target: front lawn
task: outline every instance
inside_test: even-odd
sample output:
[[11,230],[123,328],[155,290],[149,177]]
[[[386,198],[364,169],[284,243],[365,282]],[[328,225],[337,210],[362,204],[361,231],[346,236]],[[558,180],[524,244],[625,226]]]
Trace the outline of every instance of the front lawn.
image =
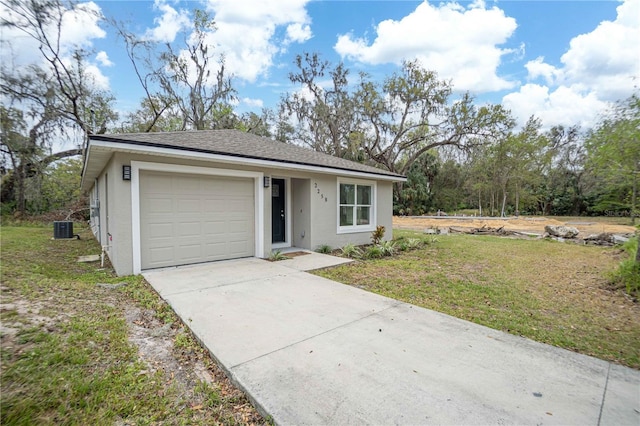
[[[635,368],[640,368],[640,306],[621,291],[607,289],[607,275],[617,267],[623,255],[619,249],[586,246],[542,240],[528,240],[466,235],[440,235],[437,242],[420,249],[380,259],[361,261],[331,269],[318,271],[319,275],[393,298],[538,341],[623,364]],[[394,231],[395,239],[401,236],[424,238],[422,234],[410,231]]]
[[117,424],[255,424],[264,422],[243,393],[233,387],[209,356],[196,342],[170,309],[140,276],[116,277],[110,267],[100,268],[100,262],[76,263],[78,256],[100,253],[100,247],[85,226],[76,223],[75,229],[81,236],[80,240],[52,240],[52,226],[5,226],[1,230],[0,355],[1,359],[0,382],[0,425]]

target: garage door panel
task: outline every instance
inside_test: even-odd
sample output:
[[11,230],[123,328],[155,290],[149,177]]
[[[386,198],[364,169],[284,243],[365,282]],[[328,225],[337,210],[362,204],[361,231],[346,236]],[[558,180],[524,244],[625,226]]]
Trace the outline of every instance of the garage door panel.
[[218,221],[214,222],[207,222],[203,224],[203,234],[209,237],[215,238],[216,240],[222,239],[227,230],[226,221]]
[[231,234],[235,234],[240,233],[245,238],[247,234],[246,230],[249,225],[247,220],[233,220],[228,222],[228,227],[227,232]]
[[182,222],[178,223],[177,230],[180,236],[187,237],[199,237],[201,233],[201,222]]
[[162,239],[171,238],[173,235],[173,225],[165,223],[153,223],[149,225],[149,232],[151,236],[150,239]]
[[220,197],[221,198],[210,199],[204,200],[202,204],[203,212],[214,213],[223,213],[226,211],[225,206],[225,202],[224,198]]
[[206,256],[216,259],[215,258],[221,259],[228,255],[227,245],[226,240],[225,242],[209,243],[205,244],[204,248]]
[[176,251],[176,257],[178,261],[188,263],[194,262],[198,262],[202,255],[202,248],[201,244],[179,244]]
[[184,194],[199,194],[201,189],[200,184],[200,178],[196,176],[182,175],[179,180],[172,179],[172,184],[173,188],[179,191]]
[[186,198],[182,197],[177,200],[176,206],[175,206],[178,213],[184,213],[189,214],[195,212],[200,212],[201,204],[201,200],[193,198]]
[[152,212],[159,213],[171,213],[173,210],[173,202],[170,198],[149,197],[149,207]]
[[175,174],[142,171],[140,175],[141,249],[142,268],[144,269],[242,257],[253,256],[255,236],[254,223],[254,179]]
[[150,262],[157,263],[167,262],[172,260],[174,256],[174,252],[173,247],[164,247],[160,248],[151,248],[149,251]]
[[164,194],[167,192],[167,188],[171,188],[172,182],[170,175],[156,175],[152,181],[147,182],[146,190],[148,194]]
[[246,251],[247,247],[246,246],[246,242],[229,242],[229,251],[233,254],[237,256],[239,256]]

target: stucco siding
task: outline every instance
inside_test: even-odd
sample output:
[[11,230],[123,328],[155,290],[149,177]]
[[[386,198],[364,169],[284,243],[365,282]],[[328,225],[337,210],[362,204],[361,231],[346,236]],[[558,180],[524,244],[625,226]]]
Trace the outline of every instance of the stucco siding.
[[[338,233],[338,181],[342,178],[335,176],[314,175],[311,180],[311,249],[316,249],[320,246],[327,245],[333,248],[338,248],[350,243],[358,245],[371,243],[371,229],[361,232],[352,232]],[[349,179],[350,182],[358,182],[375,186],[374,205],[375,209],[372,228],[378,225],[383,225],[387,231],[384,240],[392,239],[392,182],[377,182],[366,180]]]
[[129,165],[125,154],[117,153],[113,157],[105,171],[108,175],[107,188],[108,192],[107,196],[109,201],[108,210],[108,231],[111,239],[107,239],[109,247],[109,257],[118,275],[123,275],[132,273],[133,269],[132,256],[133,258],[132,245],[131,208],[131,181],[126,181],[122,179],[122,165]]
[[[139,184],[134,180],[125,182],[122,178],[122,167],[133,163],[158,163],[159,167],[163,165],[188,166],[231,171],[253,172],[257,176],[286,178],[290,203],[288,218],[290,222],[288,241],[292,246],[314,250],[325,244],[335,248],[341,247],[349,243],[358,244],[370,243],[371,231],[355,232],[338,232],[338,181],[343,178],[338,176],[287,169],[285,165],[280,169],[251,166],[242,167],[226,163],[120,152],[113,155],[98,177],[100,205],[100,238],[104,246],[108,246],[107,253],[118,275],[132,274],[136,268],[134,261],[134,245],[132,217],[132,186]],[[387,230],[385,240],[392,237],[392,182],[347,178],[354,181],[375,186],[373,225],[383,225]],[[262,198],[262,246],[256,256],[268,258],[272,251],[271,198],[271,187],[267,188],[259,181],[259,188]]]
[[311,249],[310,239],[311,227],[311,216],[310,201],[311,191],[309,179],[291,179],[292,192],[292,219],[293,223],[292,228],[293,235],[292,244],[296,247],[307,249]]

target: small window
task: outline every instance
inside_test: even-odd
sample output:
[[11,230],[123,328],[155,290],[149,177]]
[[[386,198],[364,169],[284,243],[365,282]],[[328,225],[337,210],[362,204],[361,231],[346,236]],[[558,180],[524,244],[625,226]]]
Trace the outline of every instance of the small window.
[[351,183],[339,183],[339,227],[343,230],[350,229],[359,231],[365,228],[370,228],[373,222],[372,211],[373,189],[372,185],[368,185]]

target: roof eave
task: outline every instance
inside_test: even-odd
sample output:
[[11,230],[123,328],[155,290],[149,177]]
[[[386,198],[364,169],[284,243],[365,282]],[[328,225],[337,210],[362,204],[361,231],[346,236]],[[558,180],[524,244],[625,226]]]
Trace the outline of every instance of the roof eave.
[[[113,152],[125,152],[147,154],[222,162],[230,164],[264,166],[272,168],[312,171],[325,174],[340,175],[396,182],[406,182],[406,177],[399,175],[380,174],[363,171],[293,162],[238,155],[193,149],[186,149],[182,147],[169,147],[146,143],[132,143],[128,141],[120,141],[110,138],[90,138],[87,157],[87,165],[91,159],[91,151],[96,148]],[[82,183],[83,190],[88,190],[90,186],[87,180],[93,177],[83,172]],[[85,172],[89,168],[85,166]]]

